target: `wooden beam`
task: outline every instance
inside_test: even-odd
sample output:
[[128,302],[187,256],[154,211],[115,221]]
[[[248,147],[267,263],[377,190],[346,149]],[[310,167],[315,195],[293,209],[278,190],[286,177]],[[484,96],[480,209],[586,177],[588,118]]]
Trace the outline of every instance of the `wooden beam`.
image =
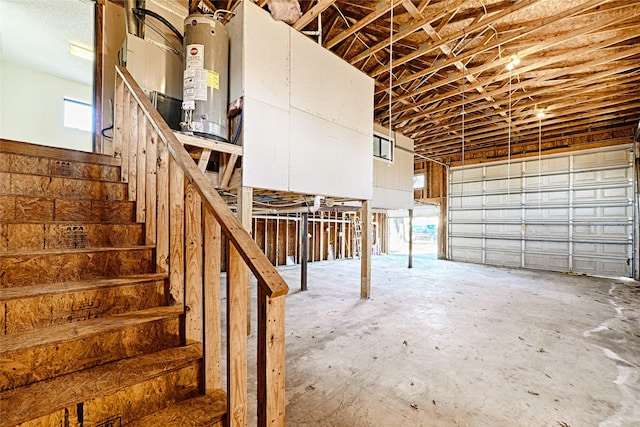
[[270,298],[262,291],[262,287],[258,287],[258,313],[259,321],[257,361],[258,382],[257,393],[258,405],[257,426],[285,427],[285,408],[286,404],[285,387],[285,298]]
[[170,295],[172,299],[172,304],[184,305],[184,172],[171,156],[169,163],[170,223]]
[[389,12],[391,8],[391,2],[388,0],[380,0],[376,5],[375,10],[356,23],[352,25],[347,29],[332,39],[325,43],[325,48],[330,49],[339,43],[352,35],[353,35],[383,15]]
[[305,27],[311,22],[315,19],[325,10],[333,4],[334,4],[336,0],[318,0],[317,4],[310,9],[292,25],[293,28],[299,31]]
[[191,183],[187,183],[185,195],[185,268],[186,272],[185,283],[185,336],[187,345],[193,342],[203,342],[203,303],[203,273],[202,250],[202,205],[200,196]]
[[222,345],[220,302],[221,247],[222,242],[220,226],[213,215],[210,207],[204,207],[203,211],[204,257],[204,350],[205,376],[205,390],[209,392],[222,387],[221,361],[222,357],[221,351]]
[[[253,208],[253,188],[242,186],[238,188],[237,199],[237,213],[238,219],[248,233],[251,235]],[[246,327],[247,335],[251,334],[251,314],[252,310],[251,305],[251,298],[252,288],[250,272],[247,267],[243,266],[242,269],[242,276],[238,285],[239,286],[245,286],[247,295],[246,308],[247,317],[246,318]]]
[[176,137],[183,145],[196,147],[222,153],[235,154],[242,157],[244,147],[215,140],[191,135],[187,135],[179,132],[173,132]]
[[371,256],[372,210],[371,201],[367,200],[362,201],[361,214],[361,222],[362,226],[361,239],[361,282],[361,298],[366,299],[370,298],[371,290]]
[[239,156],[235,154],[230,154],[220,180],[219,187],[222,188],[228,188],[235,166],[236,162]]
[[228,395],[227,408],[228,426],[233,427],[246,427],[247,423],[247,362],[246,313],[247,289],[244,283],[244,272],[242,259],[229,238],[226,249],[227,257],[227,339],[228,343],[227,350],[227,385]]

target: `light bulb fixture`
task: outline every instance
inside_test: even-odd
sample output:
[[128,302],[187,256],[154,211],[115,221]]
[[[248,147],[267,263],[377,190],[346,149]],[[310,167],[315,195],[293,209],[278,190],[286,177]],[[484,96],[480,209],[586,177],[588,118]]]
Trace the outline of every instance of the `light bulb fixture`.
[[511,71],[512,70],[518,65],[520,64],[520,57],[519,59],[516,55],[510,57],[510,61],[506,66],[507,70]]
[[536,114],[537,118],[541,119],[545,117],[546,115],[544,111],[542,110],[537,110],[537,113]]
[[94,57],[94,53],[92,49],[79,45],[71,42],[69,50],[70,54],[88,61],[93,61]]

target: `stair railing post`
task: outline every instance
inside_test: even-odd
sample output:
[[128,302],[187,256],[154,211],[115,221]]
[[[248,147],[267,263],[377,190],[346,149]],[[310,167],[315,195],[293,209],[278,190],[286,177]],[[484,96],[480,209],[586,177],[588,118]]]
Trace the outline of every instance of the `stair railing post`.
[[227,365],[228,419],[230,427],[243,427],[247,425],[247,345],[246,326],[247,288],[243,280],[245,276],[243,261],[240,255],[232,243],[227,238],[227,341]]
[[203,306],[202,301],[203,297],[202,246],[202,205],[200,195],[191,183],[187,181],[185,195],[185,330],[186,343],[203,342],[202,314]]
[[205,388],[206,392],[222,387],[221,362],[222,356],[220,298],[221,247],[222,242],[220,225],[216,220],[210,207],[206,205],[203,209],[203,225],[204,243],[203,247],[204,259],[204,338]]
[[257,350],[257,373],[258,377],[257,400],[257,414],[258,426],[285,426],[285,300],[284,296],[273,298],[269,297],[264,291],[265,287],[259,284],[257,302],[258,325]]

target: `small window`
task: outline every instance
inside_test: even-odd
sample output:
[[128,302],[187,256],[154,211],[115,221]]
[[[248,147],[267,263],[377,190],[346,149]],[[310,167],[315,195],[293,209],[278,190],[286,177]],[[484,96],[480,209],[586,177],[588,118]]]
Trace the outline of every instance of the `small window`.
[[418,174],[413,176],[413,189],[423,189],[425,184],[425,175],[423,174]]
[[67,98],[64,98],[64,127],[76,129],[88,132],[93,132],[93,110],[92,106],[93,105]]
[[374,157],[393,162],[394,157],[394,141],[385,137],[375,134],[374,133],[373,142],[373,147]]

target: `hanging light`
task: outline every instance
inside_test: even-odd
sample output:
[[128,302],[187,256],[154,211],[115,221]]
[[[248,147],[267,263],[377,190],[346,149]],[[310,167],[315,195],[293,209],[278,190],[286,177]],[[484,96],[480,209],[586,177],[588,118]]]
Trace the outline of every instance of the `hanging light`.
[[514,56],[511,56],[510,61],[506,66],[507,70],[511,71],[517,66],[520,64],[520,57],[519,59],[516,55],[512,55]]

